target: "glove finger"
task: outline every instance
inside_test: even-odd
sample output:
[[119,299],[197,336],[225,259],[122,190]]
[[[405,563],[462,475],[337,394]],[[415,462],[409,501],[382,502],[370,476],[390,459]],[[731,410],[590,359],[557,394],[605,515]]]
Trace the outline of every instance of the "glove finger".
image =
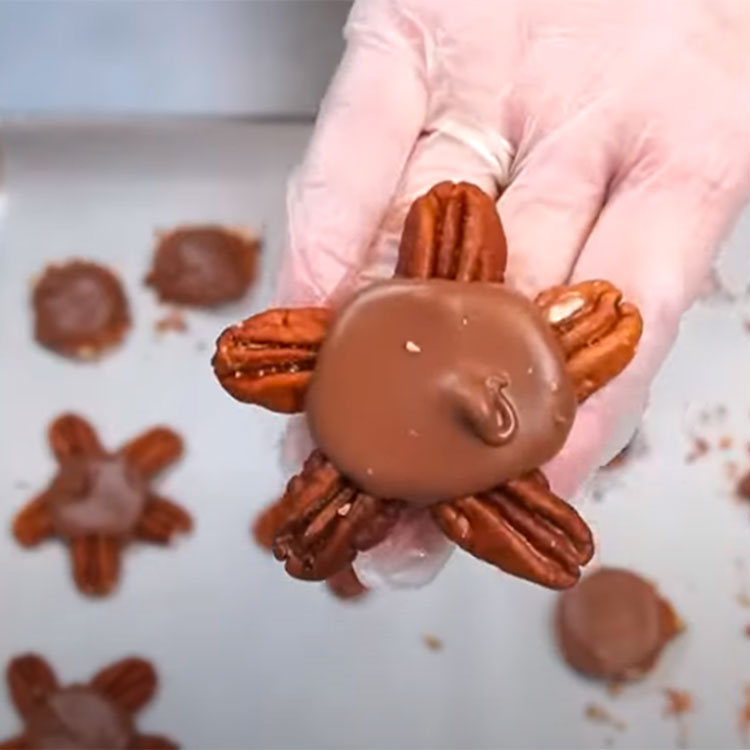
[[603,211],[574,269],[572,281],[597,278],[608,279],[621,288],[626,298],[638,305],[643,317],[643,334],[636,355],[624,372],[591,398],[579,409],[573,429],[562,451],[547,467],[551,482],[558,492],[569,495],[575,492],[586,478],[615,455],[632,433],[646,404],[649,388],[677,335],[680,318],[699,292],[708,273],[719,241],[729,226],[729,214],[708,210],[708,196],[694,184],[661,183],[652,181],[624,185]]
[[419,588],[431,582],[447,562],[455,547],[436,525],[427,511],[417,508],[406,512],[385,540],[376,547],[357,555],[354,566],[358,576],[363,583],[372,588],[382,587],[397,588]]
[[378,279],[391,276],[396,264],[398,249],[406,215],[413,201],[441,181],[467,181],[475,184],[495,199],[499,193],[501,185],[507,181],[508,161],[504,163],[502,158],[489,158],[490,149],[478,148],[476,143],[504,141],[496,134],[485,133],[469,126],[463,125],[449,130],[438,129],[422,135],[416,144],[394,196],[375,237],[365,262],[357,275],[354,286],[360,288]]
[[403,28],[395,27],[391,36],[385,40],[360,22],[349,25],[347,50],[323,103],[313,136],[302,165],[290,182],[287,197],[288,232],[286,253],[282,261],[276,304],[296,305],[321,303],[360,266],[393,195],[409,154],[424,123],[426,102],[424,79],[424,62],[419,53],[419,47]]
[[508,242],[509,252],[507,275],[508,283],[528,295],[534,295],[544,288],[564,281],[569,275],[603,205],[608,178],[613,168],[614,152],[603,136],[599,137],[588,128],[576,124],[574,133],[564,129],[552,133],[536,145],[519,167],[515,167],[511,183],[498,202],[498,208]]

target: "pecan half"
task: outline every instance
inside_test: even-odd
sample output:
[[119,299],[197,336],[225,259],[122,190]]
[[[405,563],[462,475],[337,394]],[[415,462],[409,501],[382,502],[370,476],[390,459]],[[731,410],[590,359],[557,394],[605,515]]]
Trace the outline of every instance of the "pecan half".
[[256,543],[266,551],[272,551],[276,535],[286,522],[292,511],[294,496],[287,491],[282,497],[261,510],[253,520],[251,530]]
[[315,364],[317,352],[325,336],[332,312],[325,308],[293,308],[289,309],[273,309],[260,313],[226,329],[219,337],[212,363],[217,378],[226,391],[240,401],[257,404],[273,411],[288,413],[301,411],[304,406],[304,396]]
[[573,585],[580,578],[580,568],[591,559],[594,549],[591,531],[575,510],[551,491],[544,475],[538,470],[493,490],[435,506],[431,513],[446,536],[471,554],[492,564],[510,574],[527,579],[552,589],[562,589]]
[[133,657],[129,657],[110,665],[99,672],[92,680],[91,685],[124,710],[130,712],[137,712],[151,700],[157,688],[157,676],[152,664],[142,659]]
[[337,469],[316,449],[306,460],[301,473],[291,479],[280,503],[289,503],[290,513],[274,540],[274,553],[277,559],[284,561],[287,572],[294,577],[309,580],[322,580],[331,577],[352,563],[358,551],[369,549],[382,541],[398,519],[402,506],[399,501],[384,501],[361,492],[340,474]]
[[400,245],[395,275],[413,278],[439,278],[463,281],[502,281],[507,259],[507,244],[501,223],[493,200],[477,186],[467,183],[442,182],[436,185],[428,192],[413,203],[406,217]]
[[160,426],[149,429],[126,444],[119,450],[119,454],[145,477],[152,478],[180,458],[184,449],[183,441],[180,435],[168,427]]
[[326,580],[326,584],[330,592],[340,599],[351,600],[360,598],[367,594],[369,590],[358,578],[351,564]]
[[[255,518],[252,524],[252,532],[257,544],[266,551],[272,551],[275,538],[279,530],[285,525],[293,510],[294,495],[286,492],[281,498],[264,508]],[[338,597],[344,599],[359,598],[369,591],[359,580],[351,565],[350,565],[327,579],[326,583],[330,591]]]
[[116,587],[120,573],[120,545],[117,539],[108,536],[90,535],[77,538],[70,541],[73,576],[78,587],[83,593],[94,596],[104,596],[110,593]]
[[14,658],[9,664],[7,670],[7,680],[12,701],[21,715],[25,716],[32,712],[36,706],[58,687],[57,679],[52,668],[46,660],[35,654],[27,654]]
[[556,334],[566,359],[566,368],[574,386],[578,400],[582,402],[619,374],[633,358],[642,333],[643,323],[638,309],[632,304],[623,300],[621,291],[608,281],[592,280],[569,286],[557,286],[544,291],[535,300]]

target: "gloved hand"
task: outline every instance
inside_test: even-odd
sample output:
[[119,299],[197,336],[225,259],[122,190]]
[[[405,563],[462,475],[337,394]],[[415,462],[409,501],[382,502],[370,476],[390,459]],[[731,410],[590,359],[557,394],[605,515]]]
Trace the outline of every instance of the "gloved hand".
[[[675,338],[680,318],[700,290],[718,244],[747,197],[750,176],[750,5],[746,0],[462,0],[358,0],[347,23],[347,51],[327,95],[305,161],[291,183],[288,195],[289,237],[277,302],[285,304],[315,304],[344,296],[376,276],[391,276],[404,215],[413,199],[440,180],[469,180],[495,196],[509,245],[508,283],[531,295],[552,284],[594,278],[610,279],[641,309],[645,330],[636,358],[627,370],[581,408],[564,451],[545,469],[557,493],[569,498],[589,475],[626,443],[644,406],[650,383]],[[357,559],[358,570],[371,584],[378,574],[391,583],[424,584],[446,558],[448,548],[425,514],[416,514],[381,546]]]

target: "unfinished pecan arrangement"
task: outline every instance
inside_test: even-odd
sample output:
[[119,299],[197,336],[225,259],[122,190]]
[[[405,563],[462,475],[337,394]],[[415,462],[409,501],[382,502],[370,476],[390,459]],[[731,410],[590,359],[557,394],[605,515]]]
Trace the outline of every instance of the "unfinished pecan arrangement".
[[36,546],[45,540],[56,536],[67,542],[70,550],[74,579],[81,593],[96,596],[108,595],[114,589],[119,578],[121,553],[132,539],[166,545],[178,534],[190,531],[192,524],[190,515],[178,505],[154,493],[149,486],[150,480],[178,459],[184,449],[181,437],[167,427],[155,427],[136,437],[113,454],[105,450],[92,426],[79,415],[66,414],[55,419],[49,428],[49,442],[59,468],[48,487],[20,510],[13,523],[13,532],[18,542],[26,547]]
[[[558,590],[574,584],[595,550],[590,529],[572,507],[552,492],[542,472],[535,471],[489,490],[432,506],[429,511],[446,536],[471,554],[512,574]],[[396,523],[406,503],[373,497],[360,491],[316,449],[306,461],[301,473],[291,479],[276,509],[286,519],[279,523],[273,550],[292,576],[309,580],[326,579],[351,565],[357,554],[381,542]],[[325,308],[267,310],[221,333],[212,363],[220,382],[233,397],[280,412],[301,411],[316,359],[333,314]],[[395,275],[411,278],[439,278],[502,283],[507,254],[505,237],[493,201],[475,185],[440,183],[413,203],[405,222]],[[610,282],[597,280],[547,289],[534,300],[558,339],[579,404],[620,373],[633,358],[643,328],[640,314]]]
[[2,750],[29,750],[33,748],[121,748],[128,750],[177,750],[178,745],[163,736],[143,734],[136,731],[134,715],[150,701],[157,689],[157,674],[150,663],[138,658],[127,658],[102,669],[86,684],[60,685],[52,668],[43,658],[35,654],[26,654],[12,659],[7,669],[7,681],[11,698],[24,723],[23,733],[0,743]]

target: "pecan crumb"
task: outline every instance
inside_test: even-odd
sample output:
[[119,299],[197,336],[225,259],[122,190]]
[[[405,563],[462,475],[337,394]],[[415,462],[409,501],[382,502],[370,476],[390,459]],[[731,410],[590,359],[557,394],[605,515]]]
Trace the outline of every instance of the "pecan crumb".
[[719,450],[728,450],[732,448],[733,444],[733,440],[731,436],[725,435],[720,438],[718,444]]
[[709,452],[710,448],[708,441],[700,437],[693,437],[693,444],[691,450],[686,457],[686,463],[692,463],[705,455]]
[[608,683],[606,690],[611,697],[617,697],[622,694],[625,685],[621,682],[615,681]]
[[188,330],[187,322],[183,313],[179,308],[172,308],[161,318],[154,322],[155,328],[158,333],[174,332],[183,333]]
[[665,688],[663,691],[666,701],[663,711],[664,717],[675,717],[678,725],[677,745],[682,748],[687,747],[688,743],[688,734],[685,716],[694,710],[694,703],[692,695],[690,692],[673,688]]
[[430,633],[425,633],[422,637],[423,642],[428,649],[432,651],[439,651],[443,649],[444,645],[442,640],[435,635]]
[[738,719],[738,727],[744,745],[747,746],[748,742],[750,739],[750,684],[745,684],[743,688],[743,702],[740,708]]
[[694,704],[692,695],[689,691],[672,688],[664,688],[663,691],[666,701],[663,713],[664,716],[680,716],[692,712],[694,708]]
[[585,706],[584,713],[585,717],[593,722],[605,724],[620,732],[627,730],[627,724],[623,721],[615,716],[603,706],[594,703],[590,703]]

